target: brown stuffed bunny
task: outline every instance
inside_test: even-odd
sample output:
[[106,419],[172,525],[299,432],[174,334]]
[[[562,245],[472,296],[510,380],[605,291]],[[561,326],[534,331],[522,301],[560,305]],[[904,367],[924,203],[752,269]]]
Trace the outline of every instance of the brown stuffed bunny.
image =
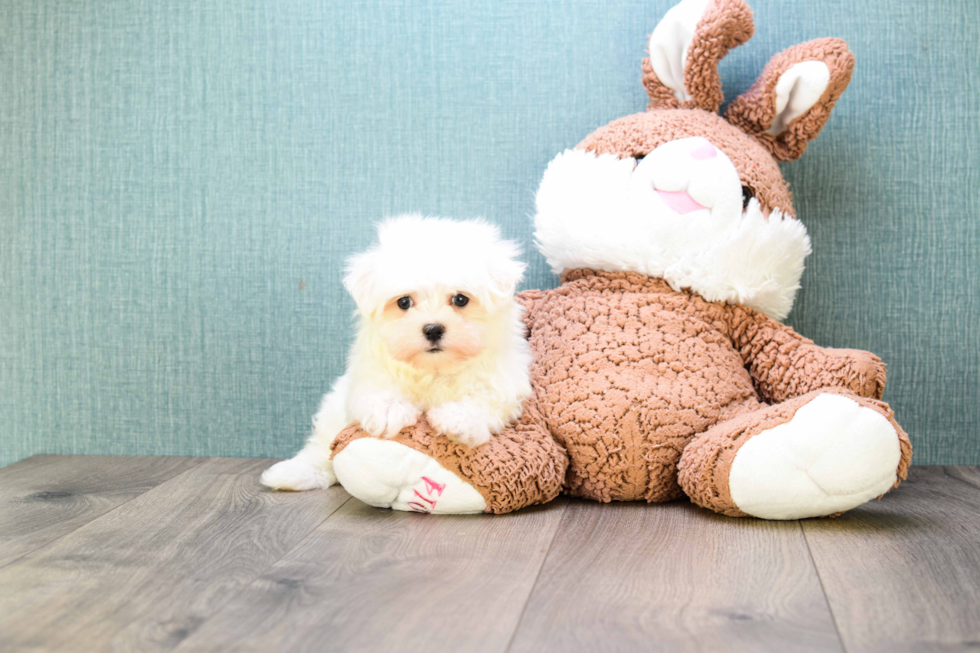
[[[723,99],[717,68],[721,57],[753,36],[752,14],[742,0],[685,0],[668,12],[651,36],[642,79],[651,101],[647,111],[615,120],[551,161],[537,195],[536,242],[562,283],[555,289],[521,294],[533,355],[533,392],[520,423],[473,450],[451,443],[422,421],[391,440],[374,440],[352,425],[334,442],[334,469],[345,488],[372,505],[430,512],[506,512],[551,499],[560,492],[599,501],[627,500],[666,501],[687,495],[697,504],[726,515],[789,519],[837,514],[883,494],[905,477],[911,454],[910,442],[881,397],[885,382],[885,365],[870,352],[821,348],[779,322],[791,308],[810,243],[776,162],[797,159],[823,126],[850,78],[854,60],[844,41],[827,38],[803,43],[773,57],[753,86],[731,104],[723,119],[716,113]],[[432,469],[449,470],[460,483],[434,483]],[[482,500],[459,501],[459,485],[477,490]]]

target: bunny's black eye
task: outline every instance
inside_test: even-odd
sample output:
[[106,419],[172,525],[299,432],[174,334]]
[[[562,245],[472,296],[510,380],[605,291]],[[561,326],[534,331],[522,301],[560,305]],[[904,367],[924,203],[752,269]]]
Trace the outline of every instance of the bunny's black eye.
[[458,293],[451,298],[451,302],[454,306],[462,308],[468,304],[469,300],[467,296]]
[[743,210],[747,208],[750,200],[755,197],[755,193],[750,187],[746,186],[742,186],[742,194]]
[[412,307],[414,303],[411,297],[405,296],[397,300],[397,306],[403,310],[407,310]]

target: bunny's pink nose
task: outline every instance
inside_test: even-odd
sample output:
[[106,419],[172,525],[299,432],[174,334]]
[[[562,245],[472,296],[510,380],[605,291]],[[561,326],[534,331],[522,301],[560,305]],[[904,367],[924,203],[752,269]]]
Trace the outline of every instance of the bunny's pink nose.
[[691,157],[697,160],[707,160],[717,156],[717,150],[710,142],[705,139],[701,139],[704,143],[691,152]]

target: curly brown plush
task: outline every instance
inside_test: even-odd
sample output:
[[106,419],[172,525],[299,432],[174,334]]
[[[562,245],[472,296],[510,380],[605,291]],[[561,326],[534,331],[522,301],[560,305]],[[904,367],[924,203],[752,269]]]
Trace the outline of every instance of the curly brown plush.
[[[506,512],[554,498],[559,492],[603,502],[640,500],[660,502],[683,497],[725,515],[788,519],[838,514],[883,494],[905,478],[911,455],[909,439],[884,401],[885,365],[870,352],[819,347],[780,322],[791,308],[810,243],[776,162],[797,159],[824,125],[849,80],[855,59],[840,39],[817,39],[776,54],[751,89],[733,101],[724,118],[715,114],[723,98],[716,65],[729,49],[748,41],[753,31],[751,10],[740,0],[685,0],[668,12],[653,32],[642,68],[650,103],[647,111],[612,121],[551,162],[538,190],[535,238],[539,248],[562,281],[556,289],[521,293],[531,349],[533,397],[527,402],[521,422],[474,450],[449,443],[422,422],[390,442],[420,453],[480,492],[487,512]],[[334,467],[345,488],[419,483],[410,472],[388,469],[367,473],[352,444],[368,436],[353,424],[334,442]],[[428,495],[424,512],[444,498]]]

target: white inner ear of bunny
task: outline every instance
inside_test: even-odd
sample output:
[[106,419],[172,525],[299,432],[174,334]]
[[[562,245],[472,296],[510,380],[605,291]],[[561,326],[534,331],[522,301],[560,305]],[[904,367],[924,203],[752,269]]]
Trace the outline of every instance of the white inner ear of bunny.
[[776,113],[768,133],[777,136],[784,132],[792,122],[807,112],[820,100],[829,85],[830,73],[828,66],[823,61],[805,61],[794,65],[779,77],[775,90]]
[[651,65],[660,82],[673,91],[675,98],[683,103],[689,101],[693,98],[688,91],[684,82],[684,72],[688,53],[692,43],[698,23],[708,6],[710,0],[684,0],[668,11],[656,27],[651,35],[648,47]]

